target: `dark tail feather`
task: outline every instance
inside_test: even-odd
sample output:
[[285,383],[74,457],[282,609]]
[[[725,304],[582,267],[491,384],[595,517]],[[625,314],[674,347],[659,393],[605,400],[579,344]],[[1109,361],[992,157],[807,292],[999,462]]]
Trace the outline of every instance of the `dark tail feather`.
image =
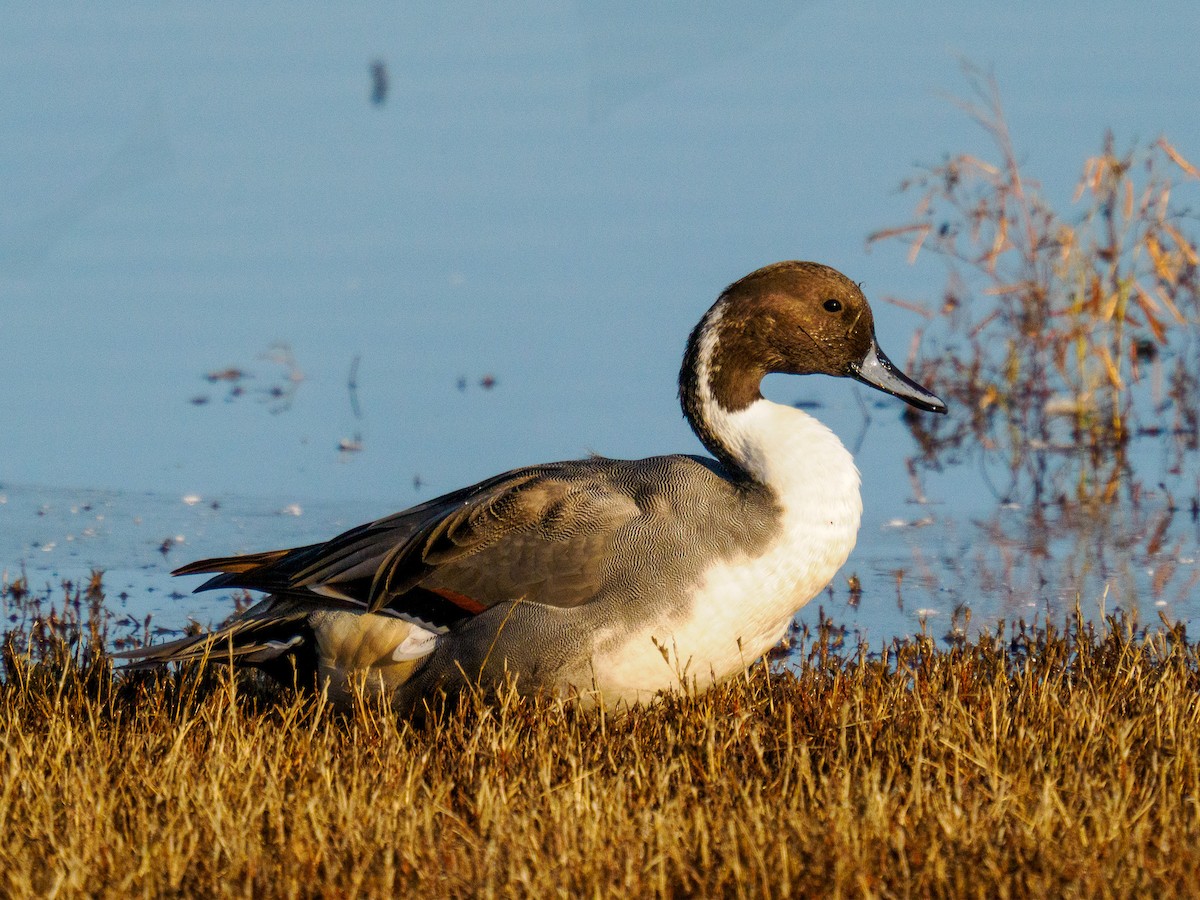
[[190,563],[174,570],[173,575],[184,575],[218,573],[196,588],[194,592],[230,587],[262,591],[272,593],[282,593],[289,589],[293,575],[308,564],[313,552],[319,552],[321,545],[312,545],[303,547],[236,556],[205,559]]
[[113,653],[113,659],[130,660],[125,669],[140,670],[174,662],[189,662],[203,660],[255,666],[272,669],[307,650],[312,653],[310,636],[307,627],[307,611],[294,609],[273,613],[268,609],[257,615],[238,619],[217,630],[164,643]]
[[278,561],[292,551],[288,550],[278,550],[252,554],[204,559],[190,563],[173,570],[171,574],[176,576],[183,575],[214,573],[243,573]]

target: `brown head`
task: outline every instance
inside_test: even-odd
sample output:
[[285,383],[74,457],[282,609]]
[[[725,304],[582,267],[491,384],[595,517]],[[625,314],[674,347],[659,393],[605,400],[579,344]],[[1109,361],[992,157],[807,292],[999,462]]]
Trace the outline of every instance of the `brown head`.
[[761,398],[760,383],[768,373],[849,376],[902,399],[921,410],[945,413],[945,403],[895,368],[876,344],[872,311],[859,286],[835,269],[813,262],[790,261],[773,264],[753,272],[728,287],[692,332],[680,376],[680,394],[686,415],[706,445],[710,445],[700,408],[706,396],[727,412],[737,412]]

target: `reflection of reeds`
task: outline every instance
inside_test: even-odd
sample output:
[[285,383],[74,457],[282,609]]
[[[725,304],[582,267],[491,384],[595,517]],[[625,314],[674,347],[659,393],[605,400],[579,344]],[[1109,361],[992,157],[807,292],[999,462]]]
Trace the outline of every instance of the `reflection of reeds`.
[[[57,596],[48,584],[43,591],[32,590],[25,574],[10,580],[6,572],[0,580],[0,632],[10,651],[38,655],[48,652],[48,648],[61,645],[72,650],[88,647],[105,647],[109,642],[113,613],[104,606],[103,570],[92,569],[86,586],[67,580],[60,582],[61,595]],[[118,643],[137,643],[132,637],[117,638]]]
[[1107,506],[1102,516],[1087,506],[1068,502],[1022,510],[1000,510],[975,523],[981,538],[971,563],[971,581],[1000,608],[988,613],[1014,617],[1038,611],[1055,618],[1073,607],[1083,606],[1092,618],[1103,615],[1106,606],[1120,609],[1136,619],[1153,618],[1157,607],[1180,611],[1190,608],[1200,573],[1186,550],[1195,540],[1181,514],[1131,501]]
[[[909,419],[928,461],[947,450],[975,443],[1006,458],[1016,481],[1029,480],[1037,497],[1062,492],[1087,500],[1111,500],[1129,463],[1123,449],[1135,431],[1166,432],[1195,447],[1200,374],[1191,332],[1200,311],[1200,276],[1195,239],[1185,230],[1185,217],[1172,202],[1173,179],[1198,180],[1200,173],[1163,137],[1146,147],[1119,154],[1110,134],[1099,155],[1087,161],[1074,200],[1083,209],[1072,221],[1061,217],[1021,170],[994,81],[968,68],[976,99],[961,105],[994,141],[998,162],[959,154],[903,183],[903,189],[920,193],[912,223],[871,234],[869,242],[898,238],[908,242],[913,262],[924,248],[938,253],[949,265],[948,287],[937,309],[914,304],[926,317],[924,357],[914,366],[919,380],[952,397],[967,413],[941,422]],[[1148,368],[1161,385],[1164,358],[1174,356],[1166,382],[1167,402],[1135,404],[1137,385]]]
[[675,696],[629,713],[582,714],[561,703],[504,696],[495,706],[469,700],[457,713],[410,724],[366,703],[340,717],[318,699],[283,697],[216,667],[114,678],[108,660],[49,646],[39,658],[8,652],[0,688],[0,752],[8,774],[0,788],[0,892],[7,896],[84,895],[443,896],[572,895],[1171,896],[1193,892],[1200,870],[1193,848],[1200,842],[1200,652],[1177,627],[1142,636],[1115,622],[1099,632],[1072,621],[1067,630],[999,629],[940,650],[928,636],[889,645],[886,660],[856,649],[836,650],[831,630],[801,639],[801,669],[761,668],[700,697]]

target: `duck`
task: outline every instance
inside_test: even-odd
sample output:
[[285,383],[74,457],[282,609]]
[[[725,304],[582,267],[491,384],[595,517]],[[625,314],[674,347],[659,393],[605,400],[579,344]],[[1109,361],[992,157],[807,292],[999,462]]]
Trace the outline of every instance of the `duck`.
[[256,667],[287,683],[309,683],[337,705],[348,705],[359,690],[405,713],[479,689],[493,693],[507,683],[523,695],[546,694],[589,706],[629,707],[677,689],[701,692],[746,669],[782,641],[799,610],[830,583],[855,546],[862,513],[860,474],[850,453],[832,431],[808,412],[765,399],[759,385],[768,373],[852,378],[929,413],[946,413],[943,401],[896,368],[877,343],[872,310],[860,286],[834,268],[815,262],[787,261],[764,266],[726,287],[688,337],[678,382],[682,413],[709,455],[673,454],[629,461],[598,456],[514,469],[307,546],[202,560],[175,569],[175,576],[210,575],[196,590],[235,589],[264,593],[265,598],[212,631],[120,653],[136,668],[204,659]]

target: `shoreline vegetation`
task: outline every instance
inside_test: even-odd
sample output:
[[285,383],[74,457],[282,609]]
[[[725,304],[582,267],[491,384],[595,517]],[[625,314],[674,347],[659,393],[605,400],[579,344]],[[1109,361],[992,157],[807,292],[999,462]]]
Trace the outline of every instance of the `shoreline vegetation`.
[[796,636],[789,664],[763,663],[702,696],[671,695],[634,710],[582,714],[568,703],[503,696],[497,704],[476,699],[417,724],[364,702],[349,714],[335,714],[321,698],[278,689],[265,679],[214,665],[140,673],[116,672],[104,649],[103,608],[77,588],[53,626],[10,632],[4,643],[0,703],[0,744],[6,775],[0,788],[0,892],[7,896],[128,895],[376,896],[396,892],[433,896],[552,895],[1072,895],[1191,894],[1200,877],[1200,647],[1179,624],[1141,628],[1125,617],[1095,627],[1076,615],[1060,627],[1003,623],[970,639],[961,631],[854,648],[831,622]]
[[[1165,137],[1121,151],[1110,131],[1097,154],[1085,160],[1072,202],[1056,209],[1029,171],[1009,129],[995,78],[964,62],[969,97],[956,102],[992,144],[990,156],[949,155],[940,164],[923,166],[900,184],[900,192],[917,198],[910,222],[868,235],[867,246],[895,240],[907,245],[910,264],[925,254],[941,261],[946,284],[939,299],[894,302],[924,317],[908,368],[919,381],[944,396],[959,413],[936,421],[910,415],[905,418],[921,450],[920,468],[935,469],[954,457],[983,455],[1010,471],[1000,497],[1026,496],[1035,504],[1074,502],[1094,510],[1109,506],[1164,476],[1177,477],[1200,444],[1200,419],[1196,412],[1200,378],[1194,328],[1200,317],[1200,246],[1195,209],[1200,173]],[[1162,476],[1138,468],[1127,448],[1131,437],[1163,438],[1171,453]]]

